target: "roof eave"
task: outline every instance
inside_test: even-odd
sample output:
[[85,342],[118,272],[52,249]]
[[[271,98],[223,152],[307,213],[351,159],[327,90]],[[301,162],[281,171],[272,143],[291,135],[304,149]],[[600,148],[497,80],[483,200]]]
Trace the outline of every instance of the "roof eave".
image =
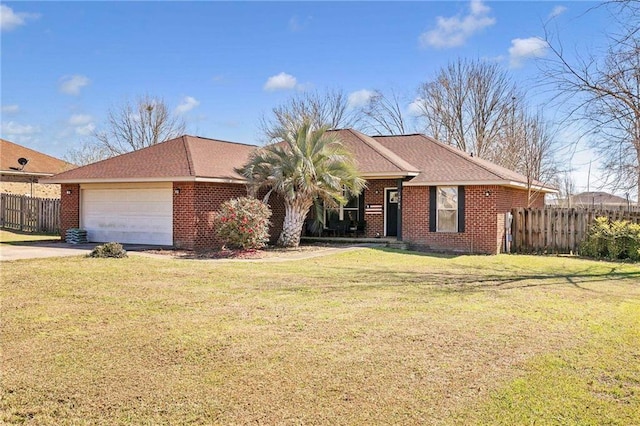
[[394,171],[392,172],[373,172],[361,173],[361,177],[367,179],[387,179],[400,178],[413,177],[417,176],[420,172],[414,171]]
[[[507,180],[486,180],[484,181],[458,181],[418,182],[404,182],[402,186],[501,186],[519,189],[528,189],[527,183]],[[533,185],[530,189],[537,191],[548,193],[558,193],[558,190],[551,188],[537,185]]]
[[1,169],[0,174],[8,175],[25,176],[30,176],[45,177],[52,176],[56,173],[36,172],[26,172],[22,171],[6,170],[2,170]]
[[223,183],[242,184],[246,183],[246,180],[240,178],[226,177],[215,177],[183,176],[181,177],[145,177],[129,178],[125,177],[119,178],[82,178],[60,179],[42,179],[43,183],[71,184],[90,183],[125,183],[148,182],[202,182]]

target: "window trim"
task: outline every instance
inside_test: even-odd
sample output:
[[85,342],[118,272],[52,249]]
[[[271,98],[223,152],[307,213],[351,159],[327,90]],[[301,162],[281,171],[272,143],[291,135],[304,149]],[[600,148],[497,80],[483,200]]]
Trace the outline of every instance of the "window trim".
[[[436,201],[435,210],[436,225],[435,228],[436,232],[441,233],[458,233],[460,228],[459,218],[460,194],[460,186],[442,185],[444,186],[436,186],[436,192],[435,203]],[[439,192],[440,188],[450,188],[455,189],[456,195],[456,206],[453,208],[441,208],[438,201],[439,199]],[[440,218],[439,211],[455,211],[455,221],[454,230],[440,230]]]

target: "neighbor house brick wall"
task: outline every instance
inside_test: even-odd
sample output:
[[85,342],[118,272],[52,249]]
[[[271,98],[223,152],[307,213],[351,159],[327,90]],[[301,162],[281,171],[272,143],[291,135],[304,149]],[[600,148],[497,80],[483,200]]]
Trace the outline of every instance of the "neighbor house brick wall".
[[28,195],[39,198],[43,198],[60,199],[60,184],[44,184],[35,182],[31,183],[30,178],[26,178],[22,176],[2,175],[0,177],[0,192],[9,194],[24,195]]
[[[429,187],[417,186],[404,186],[403,191],[403,240],[409,243],[413,247],[419,249],[453,251],[476,253],[496,254],[500,252],[504,237],[504,214],[514,207],[527,207],[527,191],[496,186],[465,186],[465,232],[458,233],[429,232]],[[536,205],[543,204],[543,199],[536,201]]]
[[[64,240],[67,229],[79,227],[80,203],[80,188],[79,184],[62,184],[60,187],[61,210],[60,211],[60,235]],[[70,190],[70,194],[66,193]]]

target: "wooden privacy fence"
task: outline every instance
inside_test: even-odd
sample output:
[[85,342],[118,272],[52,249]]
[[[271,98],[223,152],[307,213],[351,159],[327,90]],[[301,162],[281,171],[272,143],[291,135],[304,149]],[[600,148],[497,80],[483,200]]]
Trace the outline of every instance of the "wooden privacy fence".
[[613,221],[624,220],[640,224],[640,211],[604,210],[569,208],[551,208],[535,209],[517,208],[510,211],[513,216],[511,229],[511,252],[518,253],[577,253],[581,241],[585,238],[590,225],[599,217],[604,216]]
[[8,194],[0,194],[0,227],[4,229],[11,229],[26,232],[57,233],[60,229],[60,199],[55,199],[33,198],[28,196]]

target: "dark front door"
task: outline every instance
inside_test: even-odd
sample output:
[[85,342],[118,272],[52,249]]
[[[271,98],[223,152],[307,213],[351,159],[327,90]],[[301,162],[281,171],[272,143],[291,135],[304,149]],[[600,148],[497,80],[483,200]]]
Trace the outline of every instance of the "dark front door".
[[385,202],[386,232],[386,236],[397,236],[398,214],[398,189],[385,189]]

